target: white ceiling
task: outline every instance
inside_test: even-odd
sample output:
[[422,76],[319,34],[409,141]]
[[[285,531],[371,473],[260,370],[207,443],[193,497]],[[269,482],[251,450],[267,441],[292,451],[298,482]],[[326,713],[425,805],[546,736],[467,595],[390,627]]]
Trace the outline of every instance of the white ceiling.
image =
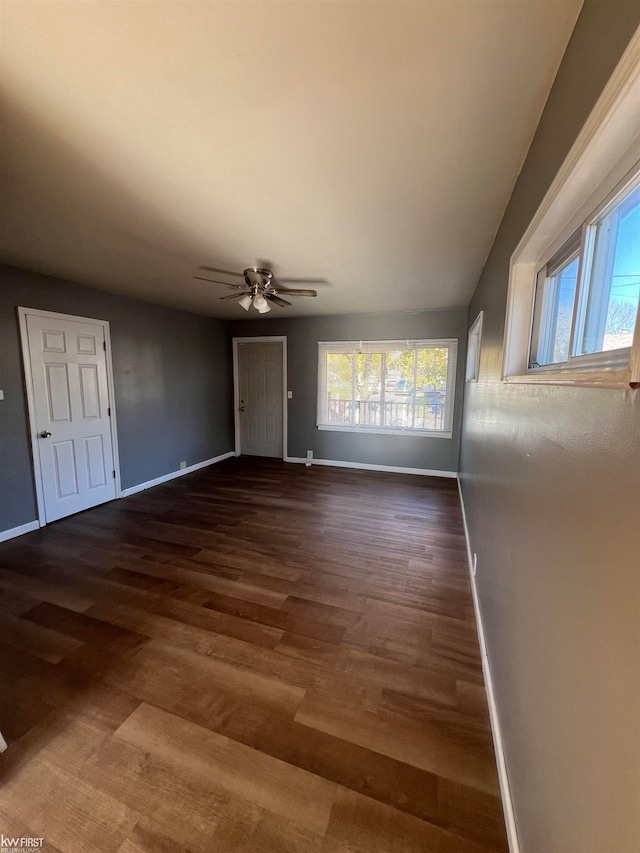
[[527,150],[582,0],[404,0],[219,2],[68,2],[2,3],[1,73],[5,86],[2,107],[0,258],[7,262],[103,288],[218,316],[246,316],[234,302],[217,300],[227,289],[192,280],[201,263],[237,270],[267,259],[279,275],[325,278],[317,299],[299,299],[291,309],[275,308],[270,316],[441,308],[468,304]]

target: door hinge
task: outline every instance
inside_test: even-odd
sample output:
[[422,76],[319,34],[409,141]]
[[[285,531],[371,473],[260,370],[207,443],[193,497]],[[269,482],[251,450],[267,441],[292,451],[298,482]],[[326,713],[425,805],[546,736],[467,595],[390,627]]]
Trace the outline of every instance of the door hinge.
[[113,478],[117,477],[116,476],[116,472],[114,469],[112,473]]
[[108,416],[111,417],[111,409],[112,408],[108,407],[107,412]]
[[106,340],[104,340],[103,343],[103,349],[105,352],[107,348],[106,345]]

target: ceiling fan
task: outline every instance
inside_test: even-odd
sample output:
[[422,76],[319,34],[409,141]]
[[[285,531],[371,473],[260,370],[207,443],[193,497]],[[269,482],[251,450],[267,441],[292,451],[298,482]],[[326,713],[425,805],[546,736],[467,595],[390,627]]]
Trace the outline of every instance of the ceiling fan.
[[322,283],[324,279],[286,279],[276,278],[270,269],[262,267],[251,267],[244,269],[242,273],[219,269],[203,265],[200,270],[214,273],[243,278],[243,283],[231,283],[196,275],[195,279],[219,284],[237,289],[238,292],[219,298],[223,300],[236,299],[241,307],[248,311],[251,305],[260,313],[268,313],[271,309],[270,302],[282,307],[287,307],[293,304],[280,295],[317,297],[317,290],[282,287],[282,283]]

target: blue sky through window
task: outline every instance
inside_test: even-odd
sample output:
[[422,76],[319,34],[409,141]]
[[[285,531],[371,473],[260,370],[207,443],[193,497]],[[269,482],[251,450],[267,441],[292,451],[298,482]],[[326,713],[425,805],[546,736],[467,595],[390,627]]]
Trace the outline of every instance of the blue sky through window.
[[611,299],[631,299],[637,306],[640,293],[640,193],[639,188],[632,195],[637,195],[635,207],[621,220],[618,233],[611,289]]
[[631,345],[640,298],[640,187],[636,187],[623,204],[626,209],[622,214],[618,228],[611,282],[604,340],[602,346],[606,350]]

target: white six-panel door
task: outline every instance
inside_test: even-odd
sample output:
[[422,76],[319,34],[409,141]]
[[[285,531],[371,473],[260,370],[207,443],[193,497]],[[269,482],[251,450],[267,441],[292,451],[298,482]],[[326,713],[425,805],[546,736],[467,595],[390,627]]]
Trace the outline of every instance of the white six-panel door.
[[241,449],[242,454],[267,457],[282,458],[283,454],[283,359],[281,342],[238,343],[238,364]]
[[104,326],[80,319],[66,319],[26,313],[29,363],[26,367],[30,372],[33,395],[31,428],[35,431],[46,521],[49,522],[116,498],[116,487],[110,417]]

